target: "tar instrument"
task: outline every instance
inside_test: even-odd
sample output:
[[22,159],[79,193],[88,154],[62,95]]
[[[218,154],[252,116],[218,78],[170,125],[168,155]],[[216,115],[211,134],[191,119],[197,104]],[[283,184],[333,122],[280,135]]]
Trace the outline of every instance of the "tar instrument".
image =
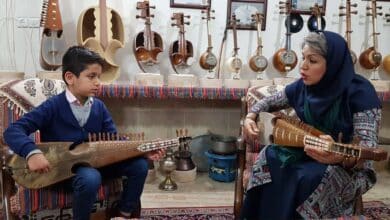
[[[278,50],[273,56],[273,64],[276,70],[277,70],[282,73],[285,73],[290,71],[296,67],[297,63],[297,57],[296,53],[292,50],[291,49],[291,38],[290,25],[286,25],[286,40],[285,47]],[[280,2],[281,6],[279,7],[286,9],[282,12],[287,15],[286,18],[286,24],[290,24],[291,7],[291,3],[292,2],[289,1],[285,2]]]
[[207,49],[201,56],[199,62],[201,68],[209,71],[210,72],[217,66],[218,60],[217,62],[217,57],[213,54],[212,49],[213,48],[212,43],[212,37],[210,32],[209,23],[211,19],[215,19],[215,17],[212,17],[211,14],[212,12],[213,14],[214,10],[210,10],[210,6],[208,6],[206,10],[205,10],[201,12],[206,14],[206,16],[201,18],[206,20],[207,29],[208,45]]
[[45,187],[69,178],[74,176],[74,169],[80,166],[89,166],[97,168],[142,155],[150,151],[179,145],[180,142],[188,139],[188,137],[182,137],[169,140],[155,141],[148,142],[142,141],[124,141],[114,137],[113,140],[104,141],[84,142],[79,144],[75,144],[70,142],[48,142],[37,144],[38,148],[44,153],[50,164],[50,172],[42,174],[35,172],[31,172],[27,167],[26,159],[15,154],[10,158],[7,164],[7,168],[16,182],[21,185],[27,188],[34,189]]
[[237,29],[236,31],[237,22],[240,22],[235,18],[237,17],[233,14],[231,19],[230,24],[232,28],[233,32],[233,36],[234,46],[233,53],[231,57],[227,59],[226,63],[225,64],[228,70],[234,73],[233,78],[236,79],[240,79],[240,75],[239,74],[242,67],[242,62],[240,58],[238,56],[238,51],[239,49],[237,43]]
[[308,29],[311,31],[315,31],[324,30],[326,25],[326,23],[324,17],[322,16],[322,12],[321,12],[323,7],[318,5],[317,2],[311,9],[312,14],[309,19],[307,23]]
[[191,42],[185,39],[185,25],[189,25],[190,23],[191,22],[186,22],[185,23],[184,18],[190,18],[190,15],[186,16],[185,17],[183,13],[174,13],[172,17],[171,16],[171,20],[175,20],[175,23],[172,23],[172,26],[177,26],[179,29],[179,39],[171,43],[169,53],[170,59],[172,66],[176,72],[178,72],[177,67],[180,66],[189,66],[193,63],[186,62],[193,57],[193,47]]
[[264,71],[267,67],[268,66],[268,62],[266,57],[262,55],[262,47],[263,49],[261,34],[261,30],[262,22],[264,18],[262,14],[258,13],[254,14],[252,16],[256,23],[257,27],[257,46],[256,53],[250,58],[249,63],[249,67],[255,72],[260,72]]
[[345,9],[345,12],[340,12],[339,15],[340,17],[345,16],[346,16],[346,29],[345,34],[348,47],[350,51],[351,57],[354,64],[356,63],[357,59],[356,53],[351,50],[351,33],[353,32],[351,28],[351,14],[357,14],[357,10],[353,11],[352,12],[351,7],[357,8],[357,4],[351,4],[351,0],[347,0],[346,2],[346,6],[340,6],[339,9],[341,10]]
[[359,62],[362,67],[366,69],[373,69],[377,68],[380,64],[382,60],[382,56],[378,49],[377,41],[377,37],[380,33],[379,34],[376,30],[376,19],[377,15],[382,15],[382,13],[377,13],[377,9],[381,9],[382,7],[381,6],[377,7],[376,4],[376,0],[371,0],[371,7],[366,8],[368,11],[366,15],[368,16],[372,16],[372,24],[373,46],[368,48],[360,54],[359,58]]
[[390,74],[390,55],[388,55],[384,57],[383,62],[383,69],[387,72],[385,73]]
[[62,65],[62,58],[64,53],[66,49],[66,43],[64,39],[62,25],[61,16],[59,8],[58,0],[44,0],[41,15],[41,25],[43,28],[41,43],[40,56],[40,63],[43,69],[48,70],[55,70]]
[[161,36],[157,33],[151,30],[151,18],[155,16],[150,13],[150,9],[155,9],[155,6],[151,6],[148,0],[141,2],[137,2],[137,9],[141,10],[141,15],[137,15],[136,18],[140,18],[145,20],[145,29],[137,34],[134,41],[134,52],[138,63],[141,69],[146,72],[142,65],[146,65],[150,66],[159,63],[157,58],[159,54],[163,51],[163,41]]
[[110,83],[117,79],[120,74],[119,67],[114,60],[116,50],[120,48],[124,47],[124,30],[121,18],[116,11],[106,6],[106,0],[99,0],[99,6],[86,9],[79,17],[77,28],[77,40],[80,45],[88,47],[101,55],[104,59],[103,72],[100,79],[103,83]]
[[260,130],[260,141],[265,145],[273,143],[279,145],[291,147],[304,147],[305,144],[315,145],[317,147],[329,152],[333,152],[348,157],[352,157],[360,159],[380,161],[387,159],[387,153],[385,150],[378,148],[369,148],[363,147],[353,144],[347,144],[339,143],[320,138],[319,136],[323,134],[322,132],[298,120],[282,114],[273,114],[265,112],[260,112],[259,117],[258,126]]

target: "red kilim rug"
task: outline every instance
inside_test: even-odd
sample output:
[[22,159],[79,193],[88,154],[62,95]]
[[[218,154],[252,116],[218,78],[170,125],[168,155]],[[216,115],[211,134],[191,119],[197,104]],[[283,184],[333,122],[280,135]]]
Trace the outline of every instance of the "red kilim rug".
[[177,208],[148,208],[142,209],[142,214],[141,212],[142,219],[149,220],[208,220],[234,220],[233,211],[233,207],[229,206],[227,207],[199,207]]

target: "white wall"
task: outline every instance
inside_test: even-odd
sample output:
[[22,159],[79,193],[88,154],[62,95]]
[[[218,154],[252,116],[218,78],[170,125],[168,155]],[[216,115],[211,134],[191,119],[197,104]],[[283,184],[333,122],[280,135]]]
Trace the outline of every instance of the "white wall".
[[[29,17],[40,18],[42,0],[0,0],[0,71],[16,70],[25,72],[27,77],[34,77],[37,72],[42,70],[39,64],[39,53],[41,33],[41,28],[17,28],[16,19],[22,17]],[[155,17],[152,21],[152,29],[160,33],[164,41],[163,61],[160,65],[160,70],[165,76],[174,72],[169,62],[168,55],[168,48],[170,43],[177,39],[178,30],[170,25],[172,12],[182,11],[186,14],[191,15],[191,23],[187,30],[186,37],[193,43],[195,59],[198,60],[199,56],[204,52],[207,46],[206,27],[205,23],[201,18],[201,10],[170,8],[168,0],[149,0],[156,7],[154,11]],[[139,13],[135,8],[136,0],[107,0],[107,5],[117,11],[122,17],[125,29],[125,47],[117,50],[115,59],[122,69],[119,81],[132,81],[135,74],[141,72],[135,60],[132,48],[134,36],[145,27],[142,20],[138,20],[134,17]],[[263,54],[271,60],[275,51],[284,46],[284,16],[280,16],[277,4],[280,0],[269,0],[268,5],[266,30],[263,34],[264,49]],[[76,28],[78,18],[82,11],[90,7],[98,4],[98,0],[60,0],[60,7],[66,41],[69,46],[77,44],[76,39]],[[372,42],[369,38],[371,31],[370,19],[365,16],[365,8],[369,2],[353,0],[352,3],[358,3],[358,15],[353,15],[352,26],[353,31],[352,38],[352,49],[359,55],[367,46],[371,46]],[[248,68],[247,61],[254,52],[256,45],[256,31],[239,31],[238,36],[239,48],[239,55],[245,65],[241,74],[242,78],[248,79],[256,76]],[[212,7],[216,10],[215,19],[211,24],[214,48],[214,53],[218,54],[226,22],[227,0],[212,0]],[[345,4],[345,0],[328,0],[326,14],[326,29],[344,34],[345,30],[345,21],[341,22],[338,16],[338,8],[341,3]],[[390,23],[386,23],[383,17],[378,17],[377,28],[380,33],[379,40],[379,50],[383,56],[390,54]],[[308,32],[306,25],[309,16],[304,15],[305,26],[300,32],[292,36],[292,48],[300,56],[299,46],[303,36]],[[229,31],[227,40],[226,49],[222,54],[225,60],[229,57],[232,51],[233,44],[231,31]],[[264,78],[281,77],[269,64],[269,68],[265,71]],[[191,68],[190,72],[201,76],[205,73],[196,62]],[[369,71],[365,71],[357,65],[356,70],[367,77],[372,78],[376,77]],[[378,6],[382,4],[384,13],[390,13],[390,2],[378,2]],[[390,79],[381,69],[379,73],[379,79]],[[293,77],[298,77],[298,67],[287,75]]]

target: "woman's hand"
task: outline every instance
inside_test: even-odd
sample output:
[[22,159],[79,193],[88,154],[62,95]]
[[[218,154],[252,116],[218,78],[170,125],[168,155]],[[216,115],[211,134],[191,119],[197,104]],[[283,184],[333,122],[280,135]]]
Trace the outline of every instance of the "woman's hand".
[[41,153],[37,153],[30,156],[27,161],[27,164],[30,171],[41,173],[46,173],[50,171],[50,165],[48,161],[45,156]]
[[151,160],[155,161],[159,160],[164,157],[165,153],[165,149],[159,149],[151,151],[146,154],[146,158],[147,158]]
[[[326,151],[313,145],[309,144],[305,144],[304,149],[307,155],[311,157],[321,163],[326,164],[337,164],[342,163],[345,157],[341,155],[331,152]],[[321,135],[320,138],[333,142],[334,142],[333,138],[331,136],[327,135]]]
[[256,116],[257,115],[253,113],[249,113],[246,117],[244,121],[244,127],[245,133],[246,131],[248,135],[254,138],[258,137],[260,132],[255,121]]

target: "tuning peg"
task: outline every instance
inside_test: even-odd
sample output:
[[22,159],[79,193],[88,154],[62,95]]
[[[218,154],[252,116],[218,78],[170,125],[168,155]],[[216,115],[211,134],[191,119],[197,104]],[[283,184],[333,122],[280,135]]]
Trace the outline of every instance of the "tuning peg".
[[352,11],[349,13],[357,15],[357,11]]
[[347,7],[343,6],[339,6],[339,9],[345,9]]
[[157,8],[154,6],[149,6],[149,8],[153,9]]
[[143,18],[143,16],[137,15],[136,14],[136,19]]
[[340,18],[342,16],[346,16],[346,13],[339,13]]
[[377,14],[378,16],[382,16],[384,14],[382,12],[378,12]]
[[187,18],[191,18],[191,16],[189,15],[187,15],[183,17]]
[[366,13],[366,16],[372,16],[372,13]]
[[154,18],[154,14],[150,14],[150,17],[153,18]]
[[387,14],[386,12],[385,17],[390,17],[390,14]]
[[279,6],[279,9],[285,9],[287,7],[285,6]]
[[189,22],[184,22],[185,25],[189,25],[191,23]]
[[175,18],[176,17],[171,17],[171,20],[174,20]]
[[177,26],[177,24],[173,24],[175,23],[171,24],[172,27]]
[[208,18],[204,17],[201,17],[202,20],[203,18],[203,20]]
[[211,19],[215,19],[217,17],[213,16],[211,17],[209,18]]
[[367,5],[366,10],[371,10],[372,9],[369,5],[368,7]]
[[205,10],[201,10],[202,15],[203,14],[207,12]]
[[215,13],[215,12],[214,8],[212,11],[211,9],[211,13]]
[[357,7],[358,6],[357,3],[353,3],[355,4],[352,4],[349,6],[353,7]]
[[382,9],[382,6],[378,6],[375,8],[379,9]]

